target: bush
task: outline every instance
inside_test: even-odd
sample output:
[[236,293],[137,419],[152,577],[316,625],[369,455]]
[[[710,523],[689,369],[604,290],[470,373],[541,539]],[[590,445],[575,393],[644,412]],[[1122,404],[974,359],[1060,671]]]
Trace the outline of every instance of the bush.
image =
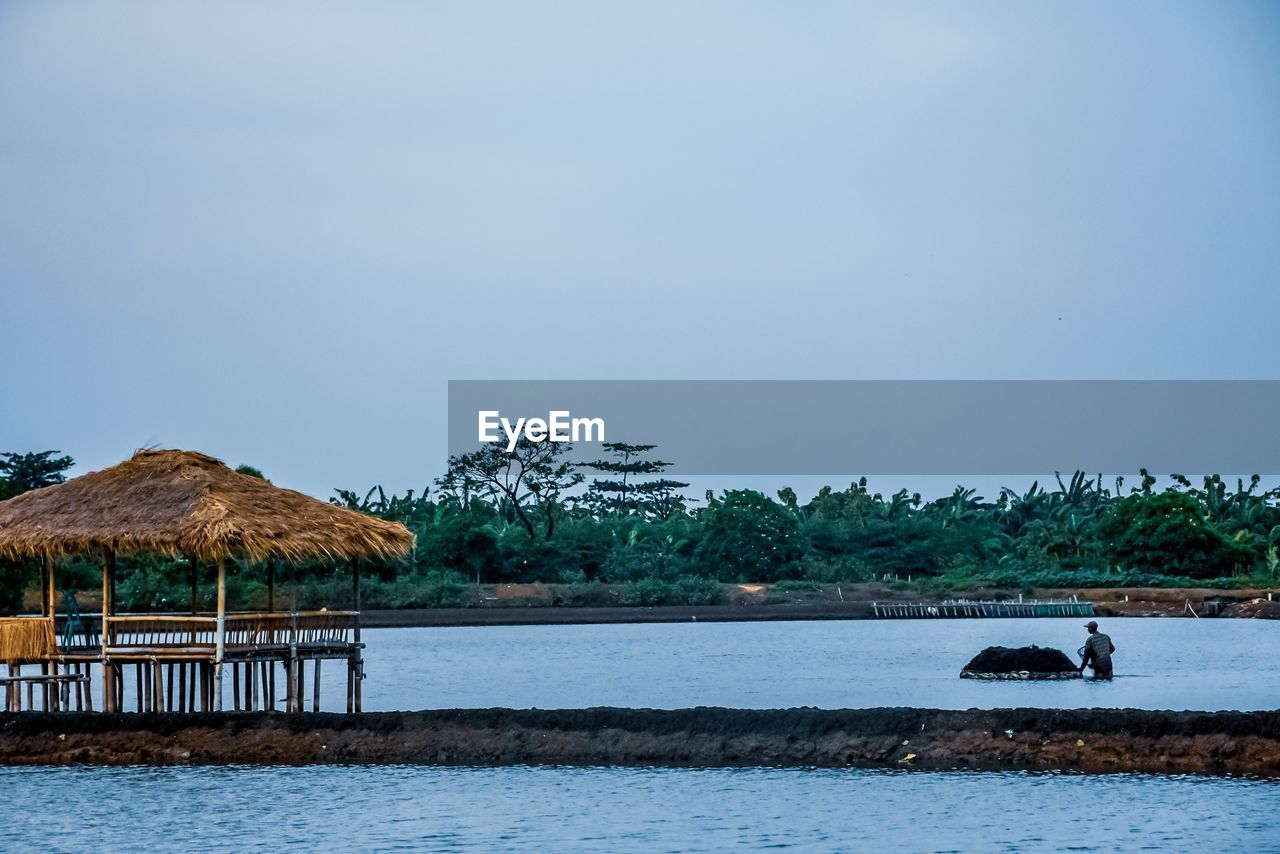
[[601,573],[603,580],[611,583],[640,581],[645,579],[658,578],[666,580],[674,580],[690,572],[689,560],[681,556],[662,551],[652,546],[642,545],[616,548],[609,553],[602,566]]
[[755,490],[729,490],[721,499],[712,501],[699,515],[705,530],[696,553],[697,564],[719,581],[770,582],[796,577],[800,571],[798,561],[805,553],[805,539],[792,512]]
[[712,579],[695,576],[684,576],[674,581],[669,581],[653,577],[642,579],[627,586],[620,596],[621,603],[625,605],[650,607],[664,605],[693,605],[700,606],[718,604],[721,596],[720,585]]
[[36,564],[31,561],[7,561],[0,561],[0,615],[12,615],[22,611],[24,593],[27,587],[34,579],[39,577]]

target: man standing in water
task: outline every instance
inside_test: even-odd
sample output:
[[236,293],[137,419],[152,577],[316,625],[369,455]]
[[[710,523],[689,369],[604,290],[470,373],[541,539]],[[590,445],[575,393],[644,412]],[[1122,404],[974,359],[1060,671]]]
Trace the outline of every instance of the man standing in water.
[[1111,680],[1113,676],[1113,670],[1111,656],[1115,648],[1109,636],[1098,631],[1098,625],[1096,621],[1091,621],[1086,625],[1089,635],[1083,648],[1083,661],[1078,670],[1082,673],[1087,665],[1092,667],[1095,679]]

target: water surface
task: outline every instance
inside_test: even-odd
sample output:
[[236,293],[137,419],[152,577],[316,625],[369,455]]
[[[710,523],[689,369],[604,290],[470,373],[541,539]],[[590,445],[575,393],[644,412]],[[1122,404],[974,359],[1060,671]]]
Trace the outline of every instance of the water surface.
[[496,850],[717,851],[740,848],[793,847],[808,851],[1111,851],[1166,850],[1280,851],[1280,783],[1239,779],[1143,776],[803,769],[447,768],[385,766],[285,768],[0,768],[5,850],[269,851],[278,849],[491,851]]
[[[1134,618],[1101,621],[1116,645],[1114,682],[987,682],[958,679],[958,673],[971,657],[986,646],[1050,645],[1074,656],[1087,635],[1079,619],[1016,619],[838,621],[542,626],[367,630],[365,709],[370,710],[469,707],[559,708],[601,706],[676,708],[709,705],[741,708],[919,706],[957,709],[1023,706],[1067,708],[1098,707],[1199,710],[1280,709],[1280,621]],[[340,701],[345,678],[335,688],[329,708]]]

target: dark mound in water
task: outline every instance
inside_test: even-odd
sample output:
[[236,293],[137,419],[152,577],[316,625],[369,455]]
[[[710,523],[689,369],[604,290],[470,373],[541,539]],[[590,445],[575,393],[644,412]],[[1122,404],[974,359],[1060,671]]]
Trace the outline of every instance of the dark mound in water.
[[1056,649],[1033,646],[1019,648],[989,647],[978,654],[963,669],[960,676],[971,678],[1073,678],[1079,676],[1076,666],[1067,655]]

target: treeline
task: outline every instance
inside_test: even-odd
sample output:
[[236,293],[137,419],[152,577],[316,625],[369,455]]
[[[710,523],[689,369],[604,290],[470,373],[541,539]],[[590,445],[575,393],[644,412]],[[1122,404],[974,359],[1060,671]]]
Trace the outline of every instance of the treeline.
[[[448,569],[482,582],[631,581],[693,577],[725,582],[936,580],[955,586],[1170,586],[1275,582],[1280,564],[1280,490],[1260,491],[1258,477],[1231,485],[1214,475],[1196,485],[1175,474],[1171,488],[1156,490],[1156,479],[1144,472],[1136,485],[1117,478],[1110,487],[1083,473],[1020,491],[1004,489],[991,501],[962,486],[947,497],[929,501],[903,490],[888,496],[870,492],[864,478],[843,489],[825,488],[803,504],[789,488],[773,498],[755,490],[731,490],[696,503],[666,497],[656,505],[635,494],[618,506],[601,506],[586,495],[535,496],[523,504],[504,493],[475,494],[445,487],[431,494],[389,496],[377,488],[362,496],[340,491],[339,501],[362,511],[405,523],[419,538],[412,563],[421,570]],[[531,527],[526,520],[547,520]]]
[[[406,525],[418,538],[413,554],[405,561],[371,568],[366,603],[373,608],[469,604],[479,583],[538,582],[565,585],[565,602],[594,603],[599,582],[628,585],[624,600],[633,604],[714,603],[724,582],[811,584],[908,581],[948,590],[974,587],[1169,586],[1274,585],[1280,569],[1280,489],[1262,490],[1257,476],[1230,484],[1214,475],[1197,482],[1175,474],[1165,489],[1146,471],[1134,482],[1078,474],[985,498],[962,486],[936,501],[902,491],[889,495],[870,492],[864,478],[843,489],[826,488],[804,503],[788,488],[773,497],[745,488],[693,500],[684,494],[687,484],[663,477],[668,464],[653,457],[654,446],[609,443],[605,457],[584,465],[569,463],[565,445],[523,444],[512,455],[495,446],[451,458],[447,472],[428,489],[389,496],[380,486],[364,492],[336,490],[332,502]],[[174,607],[189,600],[187,566],[151,558],[122,561],[121,604],[141,608]],[[289,568],[290,594],[302,605],[342,602],[349,585],[345,568],[319,564]],[[233,598],[261,607],[264,594],[262,568],[245,566],[233,577]],[[68,582],[93,590],[98,568],[91,560],[69,560],[60,572]]]

